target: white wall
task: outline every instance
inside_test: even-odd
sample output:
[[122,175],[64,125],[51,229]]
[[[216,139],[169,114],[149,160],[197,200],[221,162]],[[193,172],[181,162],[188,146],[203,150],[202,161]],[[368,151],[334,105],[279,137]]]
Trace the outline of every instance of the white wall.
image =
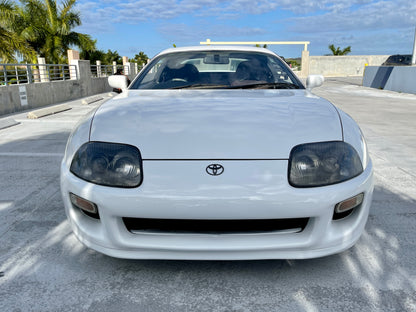
[[363,75],[366,64],[370,66],[380,66],[390,55],[374,55],[354,56],[350,56],[309,56],[309,74],[320,74],[327,77],[363,76]]

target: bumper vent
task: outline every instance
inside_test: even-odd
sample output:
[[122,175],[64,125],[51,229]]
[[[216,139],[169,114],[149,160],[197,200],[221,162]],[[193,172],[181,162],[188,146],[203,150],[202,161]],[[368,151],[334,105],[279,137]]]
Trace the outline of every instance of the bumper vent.
[[232,234],[276,232],[291,233],[295,233],[302,232],[310,218],[280,219],[261,219],[239,220],[211,220],[179,219],[160,219],[138,218],[123,218],[124,223],[128,231],[134,233],[142,232],[165,233],[170,233],[175,234],[179,233],[212,234]]

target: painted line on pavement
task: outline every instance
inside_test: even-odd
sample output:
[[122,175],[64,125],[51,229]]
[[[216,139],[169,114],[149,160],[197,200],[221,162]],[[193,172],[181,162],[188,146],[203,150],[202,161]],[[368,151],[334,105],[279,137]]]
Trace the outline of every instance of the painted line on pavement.
[[61,159],[64,155],[64,153],[39,153],[21,152],[0,152],[0,156],[13,157],[61,157]]

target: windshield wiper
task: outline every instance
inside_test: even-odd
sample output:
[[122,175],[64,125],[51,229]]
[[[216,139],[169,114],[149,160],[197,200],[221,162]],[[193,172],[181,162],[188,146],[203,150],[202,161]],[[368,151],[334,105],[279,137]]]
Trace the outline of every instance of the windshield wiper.
[[292,83],[284,82],[279,83],[254,83],[231,86],[230,85],[210,84],[192,84],[180,86],[172,87],[168,89],[189,89],[193,88],[198,89],[300,89],[300,86]]
[[300,86],[292,83],[285,82],[282,82],[278,83],[254,83],[239,85],[231,86],[227,88],[229,89],[300,89]]
[[189,88],[202,89],[224,89],[229,87],[229,85],[211,84],[190,84],[188,85],[178,86],[170,88],[168,89],[185,89]]

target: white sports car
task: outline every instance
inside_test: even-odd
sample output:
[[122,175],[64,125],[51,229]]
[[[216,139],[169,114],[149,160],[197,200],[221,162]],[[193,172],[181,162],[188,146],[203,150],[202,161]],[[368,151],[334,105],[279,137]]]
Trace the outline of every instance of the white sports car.
[[340,252],[351,247],[359,238],[367,222],[373,189],[373,168],[362,133],[353,119],[327,101],[312,94],[309,89],[323,84],[323,76],[309,76],[305,86],[279,57],[267,49],[250,47],[214,47],[171,48],[159,54],[142,70],[128,88],[125,76],[109,77],[110,86],[124,90],[121,94],[106,102],[77,126],[70,136],[61,168],[61,188],[67,216],[76,237],[87,246],[110,256],[123,258],[174,259],[286,259],[319,257]]

